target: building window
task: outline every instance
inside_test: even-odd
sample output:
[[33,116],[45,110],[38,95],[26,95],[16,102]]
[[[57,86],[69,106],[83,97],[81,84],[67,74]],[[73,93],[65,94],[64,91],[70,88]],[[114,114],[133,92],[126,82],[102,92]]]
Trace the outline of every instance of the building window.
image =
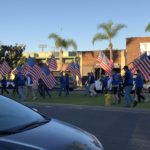
[[69,56],[76,56],[76,52],[69,52]]
[[146,52],[149,56],[150,54],[150,43],[140,43],[140,47],[141,53],[145,53]]

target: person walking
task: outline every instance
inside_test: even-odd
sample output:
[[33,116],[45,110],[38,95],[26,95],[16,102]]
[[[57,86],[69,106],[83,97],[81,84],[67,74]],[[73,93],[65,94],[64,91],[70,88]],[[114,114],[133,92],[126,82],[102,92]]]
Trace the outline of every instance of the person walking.
[[19,72],[17,75],[17,79],[18,91],[19,97],[23,102],[26,98],[24,94],[24,92],[25,80],[26,82],[25,76],[21,73]]
[[102,82],[102,91],[101,92],[102,94],[106,92],[107,90],[107,88],[108,76],[104,75],[103,74],[100,81]]
[[13,81],[14,85],[12,93],[13,97],[16,93],[18,95],[19,94],[18,91],[18,79],[16,74]]
[[51,97],[50,90],[44,82],[44,94],[46,97],[46,93],[49,97],[50,99]]
[[62,72],[61,74],[60,79],[60,85],[59,94],[57,95],[61,96],[63,90],[66,94],[66,81],[64,76]]
[[31,92],[32,94],[32,86],[33,82],[31,74],[27,74],[26,81],[26,96],[29,97],[30,95]]
[[90,84],[90,95],[92,96],[96,96],[97,94],[95,90],[95,78],[93,73],[91,73]]
[[142,94],[141,95],[144,83],[143,77],[140,71],[141,70],[137,70],[137,75],[135,81],[135,91],[137,98],[138,99],[134,101],[133,107],[134,107],[138,104],[136,103],[140,103],[142,98],[144,102],[145,98]]
[[118,103],[121,103],[121,97],[124,95],[123,92],[124,94],[123,89],[123,81],[122,77],[120,73],[118,73],[119,82],[118,93],[118,99],[119,97]]
[[90,85],[91,75],[92,74],[88,73],[87,79],[85,83],[85,93],[84,94],[85,96],[89,94]]
[[114,99],[113,105],[114,104],[118,104],[119,102],[118,92],[119,84],[119,77],[115,69],[113,69],[112,72],[112,92]]
[[45,86],[44,81],[40,78],[38,81],[38,90],[40,94],[40,96],[42,96],[44,100],[45,98]]
[[66,73],[65,78],[66,90],[66,96],[69,95],[69,77],[68,73]]
[[38,81],[36,80],[35,79],[32,85],[32,95],[34,101],[37,97],[38,85]]
[[7,85],[7,81],[5,76],[2,76],[1,85],[2,86],[1,89],[1,93],[3,96],[4,92],[5,91],[8,95],[9,93],[6,87]]
[[128,67],[129,66],[124,66],[124,68],[123,68],[125,72],[124,81],[123,86],[124,84],[124,89],[125,95],[124,93],[125,103],[125,107],[131,107],[132,103],[133,103],[133,99],[131,95],[132,85],[133,87],[133,77],[131,72]]

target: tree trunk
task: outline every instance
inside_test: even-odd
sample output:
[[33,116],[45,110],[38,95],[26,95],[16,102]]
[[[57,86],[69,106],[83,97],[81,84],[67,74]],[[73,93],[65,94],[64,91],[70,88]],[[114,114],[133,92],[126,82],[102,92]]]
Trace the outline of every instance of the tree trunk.
[[63,52],[62,47],[59,52],[59,69],[57,70],[62,71],[63,59]]
[[113,60],[113,46],[111,42],[111,40],[109,45],[110,53],[110,60],[114,61]]

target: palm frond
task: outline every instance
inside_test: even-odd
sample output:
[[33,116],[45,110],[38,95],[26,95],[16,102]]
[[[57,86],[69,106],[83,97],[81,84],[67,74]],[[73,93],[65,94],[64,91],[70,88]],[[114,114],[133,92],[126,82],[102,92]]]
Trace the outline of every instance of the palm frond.
[[57,39],[55,42],[55,46],[58,48],[63,48],[61,47],[65,48],[64,45],[64,43],[62,39]]
[[55,41],[59,39],[61,39],[61,38],[58,34],[54,33],[52,33],[47,37],[50,39],[54,39]]
[[75,49],[73,50],[77,50],[77,45],[75,41],[71,39],[68,39],[67,42],[67,46],[69,47],[71,46]]
[[106,33],[109,38],[113,38],[118,32],[120,29],[121,31],[121,29],[126,27],[127,26],[123,24],[119,24],[113,25],[113,23],[114,22],[110,21],[107,23],[103,23],[98,25],[98,29],[103,29],[105,33],[105,35]]
[[149,32],[148,31],[150,32],[150,24],[149,22],[145,29],[145,32]]
[[112,29],[112,37],[115,37],[117,35],[118,31],[122,29],[128,27],[126,25],[122,24],[119,24],[115,25]]
[[99,41],[109,39],[109,37],[105,34],[103,34],[99,33],[95,35],[92,40],[93,46],[95,42],[95,41]]
[[104,30],[105,34],[107,34],[109,38],[110,36],[111,38],[111,32],[113,24],[113,23],[114,22],[110,21],[107,23],[103,23],[98,25],[97,29],[101,29]]

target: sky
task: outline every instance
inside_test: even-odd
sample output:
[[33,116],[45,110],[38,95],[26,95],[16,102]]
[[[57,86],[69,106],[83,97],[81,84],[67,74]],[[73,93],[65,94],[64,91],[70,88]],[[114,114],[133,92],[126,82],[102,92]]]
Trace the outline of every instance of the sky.
[[[39,48],[39,45],[42,44],[46,45],[45,51],[53,51],[55,48],[55,44],[53,39],[48,39],[48,35],[52,33],[58,33],[62,38],[69,39],[73,39],[77,44],[78,50],[82,51],[91,50],[102,50],[108,48],[108,41],[97,41],[93,46],[92,41],[95,34],[104,32],[96,27],[102,23],[107,23],[110,19],[116,24],[124,24],[128,27],[119,31],[116,37],[112,40],[114,49],[126,49],[126,38],[131,37],[135,37],[150,36],[150,32],[145,32],[145,28],[150,21],[150,0],[0,0],[0,39],[1,43],[6,45],[25,44],[26,46],[26,52],[40,52],[42,48]],[[67,50],[73,50],[71,47]]]

